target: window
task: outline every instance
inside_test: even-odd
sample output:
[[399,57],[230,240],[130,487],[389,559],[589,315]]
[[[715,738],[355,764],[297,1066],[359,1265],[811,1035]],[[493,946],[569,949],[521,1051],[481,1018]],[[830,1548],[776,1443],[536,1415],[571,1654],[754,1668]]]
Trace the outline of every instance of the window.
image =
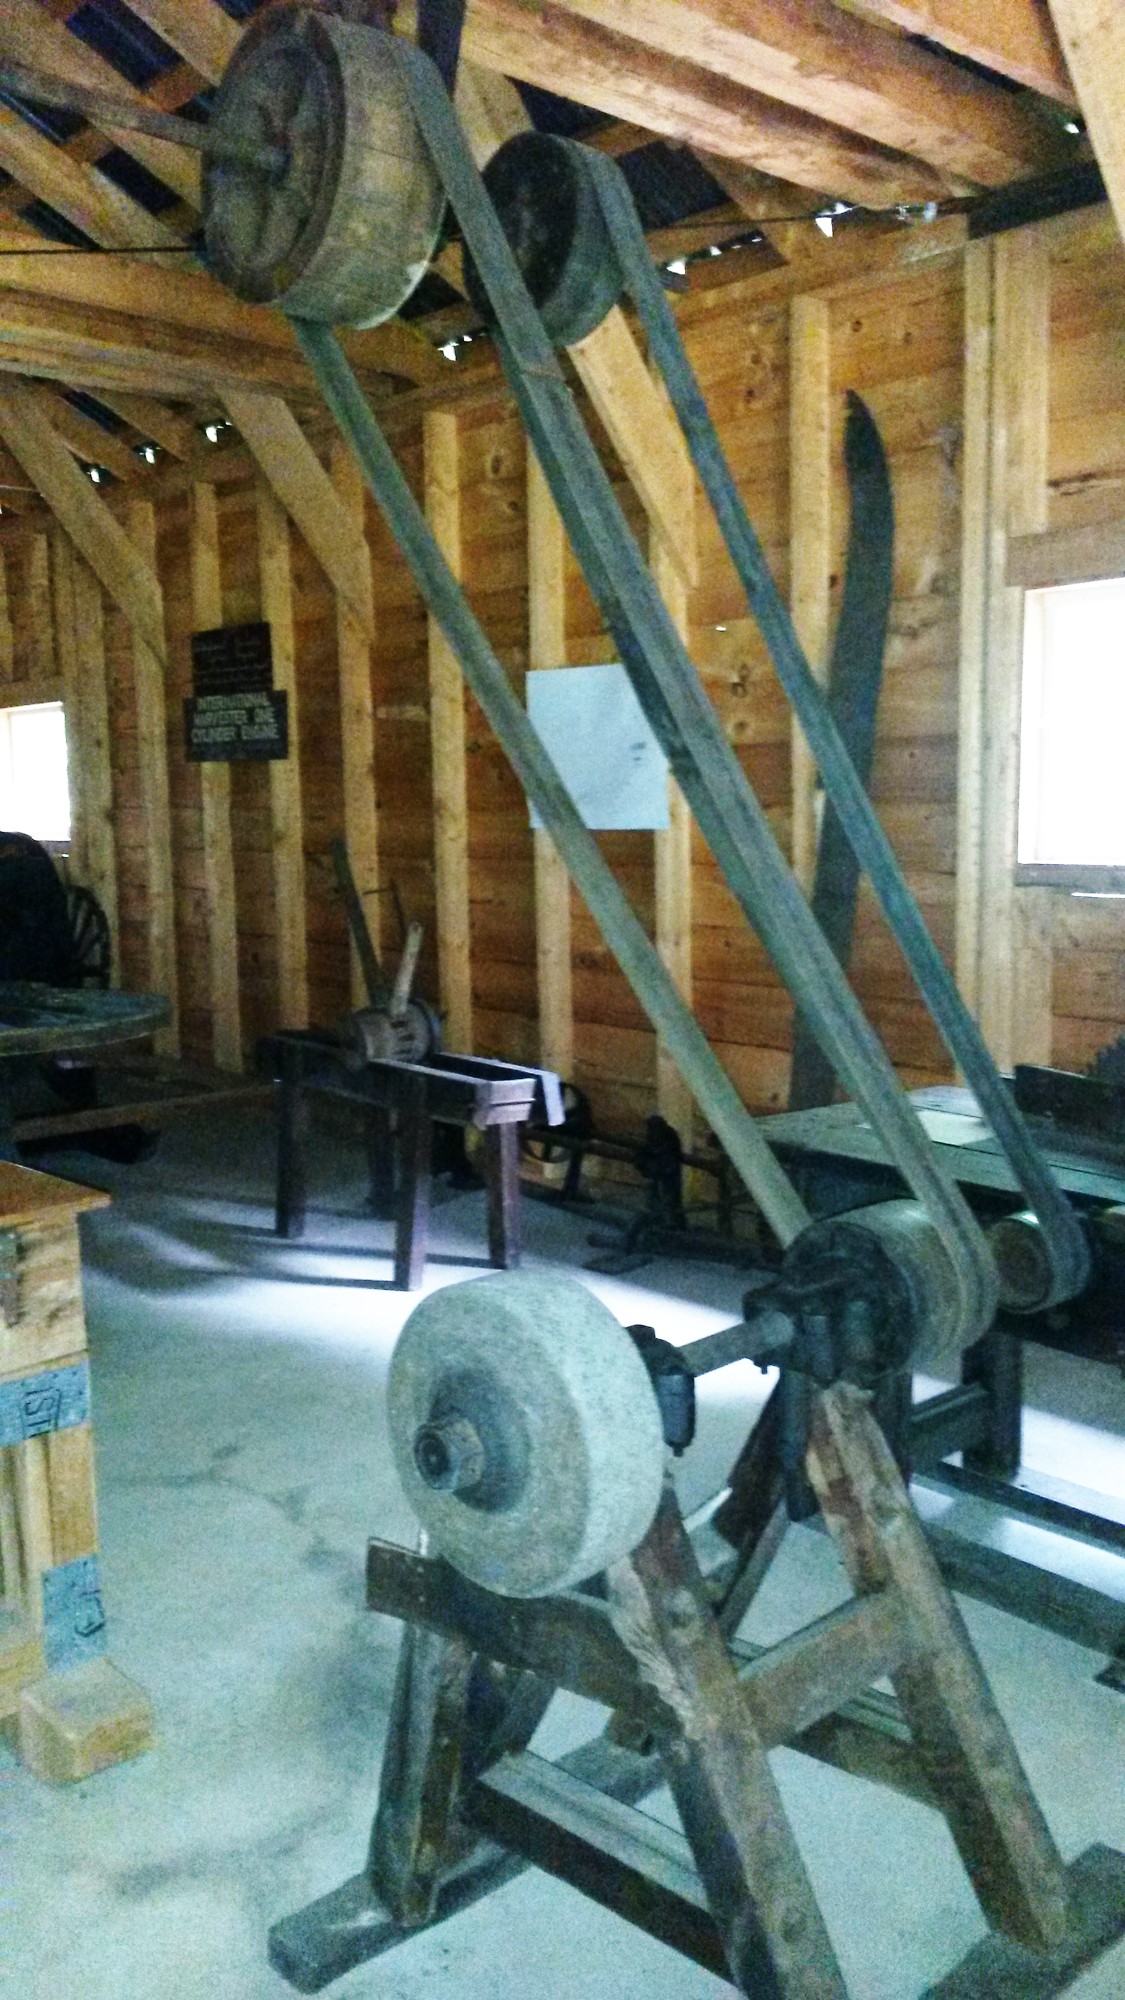
[[55,702],[0,709],[0,830],[24,832],[48,844],[61,845],[69,841],[71,828],[64,713],[62,704]]
[[1076,887],[1120,889],[1125,886],[1125,578],[1029,590],[1026,594],[1019,788],[1018,880]]

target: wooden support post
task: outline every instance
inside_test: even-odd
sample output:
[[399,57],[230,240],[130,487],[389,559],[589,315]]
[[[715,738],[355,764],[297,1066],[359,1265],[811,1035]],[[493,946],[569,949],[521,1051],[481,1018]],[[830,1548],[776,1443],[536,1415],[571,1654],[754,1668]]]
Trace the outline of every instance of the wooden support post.
[[14,639],[10,611],[7,557],[0,549],[0,682],[5,683],[11,680],[14,666]]
[[70,809],[69,865],[76,881],[87,880],[87,754],[82,714],[82,691],[79,671],[73,547],[63,531],[56,527],[52,536],[51,563],[55,652],[62,683],[67,745],[67,769]]
[[[692,817],[679,783],[669,777],[669,827],[655,834],[655,930],[657,949],[680,994],[690,1008],[692,1001]],[[660,1113],[677,1131],[686,1145],[691,1144],[694,1109],[691,1094],[664,1044],[657,1042],[657,1100]],[[654,577],[671,617],[686,646],[689,638],[688,596],[681,569],[665,543],[662,533],[653,532],[650,559]],[[690,520],[694,504],[693,480],[679,497],[685,520]]]
[[[226,762],[206,761],[199,763],[208,935],[208,963],[213,1055],[217,1068],[233,1071],[242,1069],[237,917],[230,803],[230,767]],[[192,484],[190,496],[189,543],[193,629],[197,631],[213,630],[223,624],[217,496],[213,483],[199,479]]]
[[79,754],[83,764],[84,880],[98,898],[105,913],[111,937],[113,966],[120,965],[120,939],[112,764],[103,598],[96,576],[76,549],[72,551],[77,677],[76,728]]
[[50,553],[47,532],[37,531],[30,535],[27,545],[24,583],[26,595],[34,678],[40,682],[53,680],[57,670],[55,650],[50,571]]
[[[831,547],[830,374],[829,306],[823,298],[810,295],[793,298],[790,311],[790,604],[795,629],[818,680],[827,680],[829,641]],[[815,871],[818,830],[816,767],[796,717],[792,721],[792,819],[791,856],[794,873],[809,894]]]
[[[154,988],[167,998],[171,1011],[170,1023],[154,1037],[162,1054],[179,1053],[178,995],[164,674],[167,655],[161,620],[161,645],[158,651],[135,628],[133,650],[141,793],[146,832],[146,869],[150,978]],[[150,500],[136,496],[128,502],[127,521],[130,536],[162,601],[156,574],[156,534],[154,506]]]
[[1046,239],[1041,228],[1011,232],[995,241],[991,417],[992,466],[989,483],[987,650],[983,680],[981,895],[979,997],[981,1025],[992,1054],[1002,1070],[1019,1061],[1046,1062],[1050,1060],[1051,1004],[1050,892],[1015,888],[1019,783],[1019,746],[1023,643],[1023,592],[1006,583],[1008,539],[1045,525],[1047,496],[1049,273]]
[[[343,791],[345,840],[355,883],[371,937],[377,946],[381,932],[378,812],[375,768],[375,721],[371,663],[371,640],[374,629],[373,609],[369,623],[358,620],[349,602],[337,593],[337,644],[343,755]],[[335,439],[331,451],[331,480],[350,534],[359,541],[366,567],[368,593],[371,597],[370,562],[365,531],[366,491],[358,468],[343,439]],[[361,964],[353,942],[351,949],[351,989],[353,1005],[364,1005],[368,997]]]
[[994,238],[968,243],[964,263],[964,350],[961,564],[956,892],[956,969],[959,988],[967,1006],[975,1015],[980,1003],[982,867],[984,804],[983,773],[983,737],[990,569],[993,282]]
[[[467,782],[465,755],[464,689],[459,663],[432,615],[428,620],[438,965],[445,1041],[454,1050],[472,1049],[471,942],[469,896]],[[453,413],[428,409],[424,416],[425,504],[428,523],[455,577],[461,578],[461,548],[458,419]]]
[[[570,883],[566,868],[547,831],[534,831],[535,905],[540,1062],[567,1080],[573,1075],[574,1047]],[[529,623],[529,666],[536,670],[554,669],[566,663],[565,624],[566,537],[562,522],[539,464],[529,445],[527,455],[527,507]]]
[[[288,696],[288,757],[269,763],[270,802],[277,961],[277,1020],[282,1028],[305,1028],[309,1023],[308,969],[303,822],[300,776],[296,654],[289,526],[282,506],[265,480],[256,487],[261,611],[270,628],[274,685]],[[355,625],[341,605],[337,615]]]

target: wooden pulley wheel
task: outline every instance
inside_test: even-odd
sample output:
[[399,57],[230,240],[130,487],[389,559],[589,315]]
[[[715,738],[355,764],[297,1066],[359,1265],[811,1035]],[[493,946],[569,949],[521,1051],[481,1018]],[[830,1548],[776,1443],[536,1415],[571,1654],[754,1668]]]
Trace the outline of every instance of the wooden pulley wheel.
[[204,215],[207,256],[218,277],[243,300],[276,304],[295,316],[337,325],[372,326],[390,317],[420,282],[435,249],[445,205],[441,184],[421,138],[385,34],[298,3],[268,8],[245,33],[216,93],[210,124],[222,133],[282,148],[285,168],[273,177],[249,165],[211,158],[204,172]]
[[548,1595],[574,1586],[635,1549],[652,1523],[661,1493],[665,1456],[661,1417],[648,1373],[629,1334],[586,1288],[572,1279],[541,1273],[505,1273],[448,1286],[424,1299],[407,1320],[392,1358],[388,1386],[388,1417],[396,1464],[406,1495],[438,1552],[472,1581],[501,1595],[524,1598]]
[[[568,346],[588,336],[618,301],[624,282],[600,207],[590,152],[578,143],[551,135],[529,132],[516,135],[497,150],[484,170],[484,182],[533,301],[555,346]],[[465,254],[465,281],[471,300],[489,323],[495,318],[472,259]]]

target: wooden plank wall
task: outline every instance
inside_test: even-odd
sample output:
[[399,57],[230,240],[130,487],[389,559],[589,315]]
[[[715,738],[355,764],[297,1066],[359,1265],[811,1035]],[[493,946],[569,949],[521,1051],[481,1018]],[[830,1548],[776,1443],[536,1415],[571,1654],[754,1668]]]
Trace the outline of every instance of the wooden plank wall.
[[[872,787],[880,813],[949,962],[956,943],[965,309],[964,265],[958,257],[819,295],[826,320],[831,479],[827,557],[831,618],[838,605],[847,520],[841,453],[845,390],[858,389],[878,420],[890,457],[898,525],[894,605]],[[1105,210],[1047,225],[1050,289],[1048,527],[1110,522],[1125,513],[1125,257]],[[379,896],[383,949],[397,946],[390,885],[427,928],[420,990],[438,992],[436,921],[430,635],[418,595],[374,509],[366,509],[376,617],[371,663]],[[461,998],[478,1051],[534,1061],[540,1052],[534,847],[524,800],[473,699],[464,697],[469,964]],[[772,568],[786,592],[801,530],[791,505],[792,333],[806,319],[776,285],[761,299],[740,281],[685,301],[684,334]],[[345,824],[339,605],[324,572],[291,521],[288,525],[299,765],[284,824],[301,829],[309,1019],[332,1022],[350,1005],[349,952],[328,849]],[[183,760],[180,709],[190,678],[192,508],[181,478],[156,491],[156,561],[163,590],[169,659],[165,691],[173,904],[182,1043],[186,1054],[211,1061],[217,1042],[201,773]],[[455,453],[461,569],[469,599],[518,689],[529,661],[528,469],[525,442],[510,405],[500,400],[458,412]],[[692,843],[692,971],[695,1010],[749,1103],[765,1111],[785,1102],[792,1008],[696,833]],[[699,506],[700,576],[686,603],[691,652],[782,842],[790,841],[793,753],[789,715],[706,508]],[[304,1010],[292,978],[294,911],[278,911],[278,803],[267,766],[238,765],[229,774],[237,938],[228,939],[244,1053],[261,1033]],[[110,781],[121,975],[134,988],[150,982],[152,921],[137,719],[136,648],[121,613],[103,604],[110,771],[83,702],[76,723],[87,799],[103,801]],[[607,1125],[634,1128],[657,1101],[655,1041],[587,913],[570,898],[574,1071]],[[1120,903],[1051,898],[1053,1059],[1081,1063],[1125,1024],[1125,924]],[[69,640],[52,619],[68,596],[51,572],[59,539],[43,516],[0,524],[8,623],[0,616],[0,700],[32,699],[60,688]],[[865,898],[855,946],[854,984],[909,1083],[947,1078],[949,1067],[897,953]],[[260,484],[251,468],[216,477],[219,600],[225,622],[257,618],[280,558],[276,534],[263,562]],[[568,547],[564,550],[563,658],[574,665],[615,655]],[[601,835],[604,851],[648,924],[655,923],[654,840],[649,834]],[[422,420],[395,441],[415,493],[426,492]],[[593,433],[643,545],[647,524],[597,421]],[[290,852],[284,878],[290,898],[302,871]]]

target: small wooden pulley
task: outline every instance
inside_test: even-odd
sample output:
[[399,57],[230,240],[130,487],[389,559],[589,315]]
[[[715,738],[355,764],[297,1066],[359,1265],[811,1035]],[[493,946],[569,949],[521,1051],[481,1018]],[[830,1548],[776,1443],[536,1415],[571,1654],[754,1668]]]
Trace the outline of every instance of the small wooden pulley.
[[207,254],[217,276],[243,300],[277,304],[296,317],[364,328],[391,317],[419,283],[434,252],[445,207],[444,193],[418,130],[385,35],[299,3],[266,9],[245,33],[217,90],[209,128],[217,135],[280,150],[283,165],[272,175],[235,159],[210,157],[203,178]]
[[503,1596],[536,1597],[571,1588],[634,1550],[652,1524],[663,1487],[665,1453],[660,1412],[647,1371],[629,1334],[586,1288],[572,1279],[538,1273],[506,1273],[449,1286],[425,1299],[407,1321],[392,1358],[388,1384],[389,1425],[397,1468],[408,1499],[439,1553],[471,1580]]
[[[550,338],[558,346],[569,346],[589,335],[617,302],[623,289],[623,278],[602,213],[589,151],[575,142],[547,134],[527,132],[514,136],[498,149],[484,170],[484,182],[530,294]],[[465,255],[465,281],[471,299],[488,323],[494,323],[494,313],[471,256]]]

